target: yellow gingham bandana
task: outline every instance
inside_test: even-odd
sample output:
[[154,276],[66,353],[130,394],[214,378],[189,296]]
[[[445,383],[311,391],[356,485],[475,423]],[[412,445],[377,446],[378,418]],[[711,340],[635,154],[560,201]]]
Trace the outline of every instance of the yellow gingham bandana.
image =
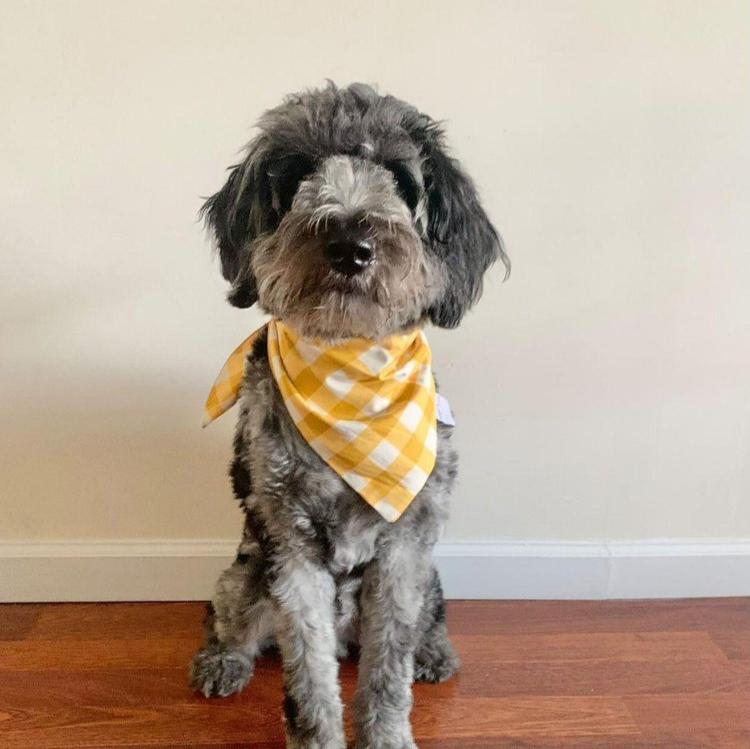
[[[268,348],[271,370],[291,418],[304,438],[321,458],[390,523],[398,519],[424,485],[434,466],[436,454],[436,391],[431,366],[431,351],[422,331],[390,337],[381,343],[355,337],[335,346],[301,337],[277,319],[268,324]],[[206,401],[204,426],[222,414],[236,402],[244,374],[245,359],[260,331],[256,331],[233,352],[222,369]]]

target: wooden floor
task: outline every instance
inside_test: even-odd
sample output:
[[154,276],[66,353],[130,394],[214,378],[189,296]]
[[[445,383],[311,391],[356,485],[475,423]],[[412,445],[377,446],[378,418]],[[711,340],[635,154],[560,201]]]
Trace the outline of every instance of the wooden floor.
[[[464,665],[460,675],[442,686],[416,685],[413,721],[416,739],[422,749],[566,749],[750,749],[750,599],[659,602],[452,602],[449,607],[450,630]],[[130,604],[0,605],[0,747],[31,749],[47,747],[247,747],[255,749],[283,749],[280,670],[277,657],[262,658],[245,693],[226,699],[206,700],[191,693],[186,684],[186,666],[199,641],[203,608],[200,604]],[[356,678],[356,664],[342,664],[343,695],[350,702]]]

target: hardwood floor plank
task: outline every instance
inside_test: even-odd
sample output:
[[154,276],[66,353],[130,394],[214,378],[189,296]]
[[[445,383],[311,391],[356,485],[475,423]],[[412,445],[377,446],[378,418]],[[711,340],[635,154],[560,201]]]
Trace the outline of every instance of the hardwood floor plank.
[[422,739],[419,743],[420,749],[748,749],[750,744],[748,733],[731,731],[718,735],[714,734],[671,736],[662,740],[657,738],[633,736],[621,737],[528,737],[522,738],[491,735],[479,738],[445,739]]
[[[115,708],[119,706],[131,706],[166,705],[200,699],[194,696],[188,686],[187,665],[183,668],[153,668],[97,670],[3,671],[0,686],[0,705],[4,708],[16,710],[43,710],[50,705],[73,708],[79,705],[95,705],[105,708]],[[279,674],[279,695],[281,684],[281,675]],[[271,682],[270,678],[261,677],[265,681]]]
[[709,599],[622,601],[454,601],[448,607],[449,630],[454,634],[525,634],[562,632],[566,633],[668,631],[675,630],[682,631],[716,629],[750,629],[750,598],[733,598],[729,599]]
[[94,603],[52,604],[44,607],[28,634],[28,639],[41,640],[90,640],[130,639],[135,640],[153,637],[155,633],[163,632],[174,638],[194,639],[200,636],[202,623],[205,613],[205,606],[199,603],[115,603],[104,606]]
[[647,697],[625,697],[625,702],[639,728],[647,735],[669,736],[674,731],[687,731],[704,732],[717,731],[729,725],[735,731],[742,731],[750,733],[750,699],[745,695],[703,695],[699,696],[671,695],[654,695]]
[[95,670],[108,670],[114,668],[148,668],[179,667],[184,668],[201,642],[197,634],[193,639],[169,638],[160,633],[149,639],[105,640],[79,640],[73,643],[63,640],[33,640],[7,642],[0,650],[0,670],[10,670],[41,671],[67,669],[74,671],[86,669]]
[[249,734],[257,741],[282,741],[283,733],[280,704],[273,707],[264,700],[253,702],[217,703],[206,701],[184,704],[130,707],[79,706],[75,708],[49,708],[43,711],[0,711],[0,745],[5,749],[21,749],[55,747],[83,747],[95,745],[117,746],[131,744],[147,746],[156,740],[190,747],[195,743],[210,743],[218,737],[223,741],[240,742],[247,739]]
[[533,663],[539,661],[636,661],[651,662],[711,658],[725,661],[726,655],[707,632],[669,632],[542,634],[453,635],[452,640],[466,664],[506,663],[511,662]]
[[[10,709],[43,709],[51,704],[57,707],[74,707],[78,705],[97,705],[103,707],[165,705],[176,703],[206,702],[205,698],[191,690],[188,683],[188,663],[178,668],[101,669],[32,671],[0,671],[0,706]],[[242,693],[225,698],[213,698],[207,701],[211,704],[231,704],[244,701],[270,700],[274,706],[280,704],[283,696],[280,659],[263,657],[256,662],[254,677],[250,684]],[[342,670],[342,678],[354,683],[356,679],[356,664],[351,664]]]
[[750,701],[750,665],[744,662],[716,662],[710,659],[652,663],[645,661],[570,662],[564,661],[540,661],[532,663],[504,663],[500,668],[465,661],[466,666],[454,681],[439,686],[434,698],[443,698],[442,689],[448,690],[447,696],[528,696],[532,695],[563,696],[628,696],[655,694],[669,695],[674,694],[699,695],[716,693],[745,694]]
[[456,697],[450,700],[433,700],[425,688],[415,690],[415,707],[413,718],[414,734],[418,737],[447,739],[498,734],[507,737],[555,736],[560,739],[585,736],[632,736],[640,733],[626,706],[620,699],[591,697],[475,698]]

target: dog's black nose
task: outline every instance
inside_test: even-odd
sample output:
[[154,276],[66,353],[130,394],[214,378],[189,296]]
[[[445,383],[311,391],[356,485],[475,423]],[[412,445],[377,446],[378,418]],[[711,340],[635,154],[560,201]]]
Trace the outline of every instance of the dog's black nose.
[[334,270],[347,276],[353,276],[361,272],[374,263],[374,253],[372,244],[368,239],[338,238],[333,238],[328,241],[325,249],[325,253],[331,266]]

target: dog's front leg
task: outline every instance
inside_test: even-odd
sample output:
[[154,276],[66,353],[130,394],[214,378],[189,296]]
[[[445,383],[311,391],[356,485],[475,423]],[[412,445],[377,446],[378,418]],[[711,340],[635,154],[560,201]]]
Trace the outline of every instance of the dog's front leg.
[[430,571],[429,549],[415,544],[408,539],[398,538],[388,544],[365,571],[361,596],[361,650],[356,705],[357,749],[415,749],[409,718],[411,708],[414,655],[417,638],[417,624]]
[[279,629],[277,635],[283,659],[287,745],[289,749],[345,749],[334,622],[335,583],[329,572],[312,558],[291,550],[279,555],[270,587],[271,595],[278,613]]

